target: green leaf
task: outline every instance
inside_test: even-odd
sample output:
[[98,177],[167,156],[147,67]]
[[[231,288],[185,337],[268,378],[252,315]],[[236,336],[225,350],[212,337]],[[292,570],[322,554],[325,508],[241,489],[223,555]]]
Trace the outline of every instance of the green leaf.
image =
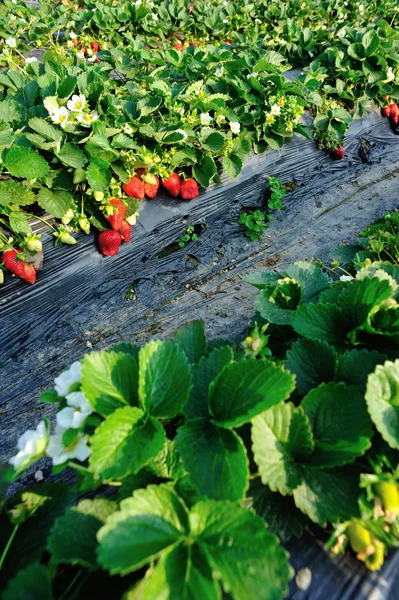
[[73,198],[69,192],[60,190],[51,190],[47,188],[41,188],[37,197],[37,201],[40,207],[57,218],[61,218],[73,205]]
[[224,145],[225,139],[221,133],[217,132],[211,132],[205,139],[202,143],[202,146],[206,149],[213,152],[217,152],[221,150]]
[[249,359],[227,365],[216,379],[210,384],[209,405],[210,412],[221,427],[235,427],[251,420],[251,418],[283,400],[287,399],[295,388],[294,377],[273,363],[265,360]]
[[24,569],[18,572],[16,576],[10,581],[2,596],[2,600],[53,600],[52,585],[52,578],[50,574],[50,570],[45,566],[36,562],[29,565]]
[[342,383],[329,382],[321,385],[317,388],[312,390],[302,401],[301,405],[308,419],[313,434],[315,445],[315,450],[308,462],[313,465],[328,467],[340,466],[353,461],[371,446],[372,427],[362,395],[353,386],[349,387]]
[[378,431],[389,446],[395,449],[399,449],[399,358],[395,362],[387,361],[382,365],[378,365],[373,373],[368,376],[367,387],[365,397],[369,413]]
[[348,467],[325,470],[302,466],[301,467],[303,483],[294,490],[293,495],[296,506],[314,522],[324,527],[330,522],[334,523],[340,520],[346,520],[359,516],[358,498],[359,494],[359,474]]
[[112,175],[109,169],[100,164],[100,161],[93,160],[89,164],[86,172],[87,180],[89,184],[93,191],[102,191],[106,189],[109,185],[111,181]]
[[175,344],[158,340],[152,340],[141,349],[139,355],[139,398],[144,410],[159,418],[172,418],[180,413],[189,396],[191,385],[191,371],[185,353]]
[[286,403],[282,402],[252,419],[252,436],[254,459],[259,468],[260,475],[263,483],[269,486],[272,491],[277,491],[284,495],[291,493],[301,483],[302,479],[299,463],[311,454],[314,446],[312,434],[308,421],[301,406],[296,408],[291,402]]
[[171,341],[178,345],[185,353],[190,363],[198,363],[201,358],[205,355],[207,345],[203,321],[195,321],[178,328],[173,336]]
[[66,165],[78,169],[83,168],[87,161],[84,154],[77,146],[72,143],[65,143],[62,147],[57,155],[60,160]]
[[342,345],[346,338],[347,328],[343,313],[341,309],[332,303],[320,304],[309,304],[299,306],[293,319],[292,324],[295,331],[306,338],[320,340],[336,345]]
[[97,554],[99,564],[112,574],[118,573],[125,575],[151,562],[159,557],[164,550],[175,545],[186,534],[188,526],[188,518],[186,510],[176,493],[166,485],[150,485],[146,489],[135,491],[132,497],[121,501],[121,510],[111,515],[97,534],[99,545]]
[[191,530],[211,562],[214,571],[221,579],[233,598],[244,600],[253,600],[257,598],[264,600],[273,600],[285,596],[288,581],[293,574],[288,562],[287,553],[278,544],[277,538],[268,531],[263,520],[252,512],[231,503],[211,501],[201,501],[192,508],[190,515]]
[[223,167],[229,177],[234,178],[238,176],[242,169],[243,165],[242,159],[238,155],[234,154],[229,154],[224,156],[222,161]]
[[111,413],[116,409],[128,404],[136,407],[138,403],[138,369],[136,360],[131,355],[113,352],[92,352],[85,356],[82,362],[82,389],[94,409],[100,414],[105,416]]
[[64,515],[58,518],[55,522],[47,542],[47,549],[56,563],[67,564],[78,564],[90,569],[98,569],[96,557],[97,540],[96,536],[98,531],[104,524],[109,515],[115,512],[117,506],[115,502],[104,498],[96,498],[92,500],[86,499],[80,501],[78,505],[67,509]]
[[44,119],[36,117],[29,119],[28,124],[31,129],[42,136],[48,141],[57,141],[62,139],[62,135],[61,131],[49,123]]
[[357,279],[350,282],[340,295],[340,304],[345,315],[351,321],[351,329],[357,326],[363,325],[371,312],[379,306],[386,300],[391,297],[397,287],[396,283],[392,277],[383,271],[377,271],[373,277],[366,277],[363,279]]
[[271,282],[262,289],[256,298],[256,307],[262,318],[274,324],[283,325],[290,325],[295,315],[295,311],[301,301],[303,292],[302,286],[298,281],[288,278],[282,278]]
[[209,156],[205,156],[202,161],[200,165],[196,163],[193,167],[193,175],[195,179],[199,182],[202,187],[208,187],[212,178],[217,172],[217,168],[215,163],[213,159]]
[[165,440],[165,433],[161,425],[152,417],[147,418],[142,410],[136,407],[126,406],[117,409],[97,428],[91,438],[91,453],[89,461],[90,471],[104,481],[123,478],[132,473],[136,473],[147,464],[162,450]]
[[293,264],[289,265],[286,272],[289,277],[296,280],[301,284],[303,289],[302,298],[303,303],[315,302],[318,298],[321,292],[329,287],[330,283],[329,277],[324,273],[322,269],[310,263],[298,261]]
[[163,448],[151,462],[146,469],[160,478],[174,480],[175,481],[185,475],[184,468],[179,454],[176,448],[176,443],[166,438]]
[[182,459],[185,468],[188,472],[194,485],[201,494],[218,499],[229,499],[233,501],[243,498],[247,489],[248,469],[248,462],[244,444],[235,432],[223,429],[212,425],[208,422],[203,420],[196,420],[187,423],[179,428],[175,439],[176,445]]
[[304,395],[323,382],[333,381],[335,376],[335,369],[336,353],[333,347],[324,342],[314,340],[300,339],[292,344],[286,355],[285,368],[296,376],[296,386],[299,392]]
[[250,488],[247,494],[247,498],[243,502],[244,506],[255,511],[257,515],[261,517],[265,520],[269,530],[276,535],[283,541],[287,541],[292,537],[300,537],[308,523],[308,519],[295,505],[292,496],[282,496],[281,494],[273,492],[266,486],[262,484],[259,478],[251,481]]
[[365,49],[367,57],[375,53],[378,48],[380,44],[379,38],[375,31],[369,29],[364,35],[362,39],[362,44]]
[[188,546],[184,546],[180,544],[161,559],[155,568],[148,571],[145,578],[127,594],[126,600],[152,600],[159,599],[166,600],[189,599],[200,598],[204,600],[220,600],[220,594],[219,585],[213,577],[206,555],[199,545],[195,544]]
[[47,175],[50,169],[49,165],[45,159],[32,149],[21,146],[15,146],[7,152],[4,160],[4,164],[9,173],[13,176],[28,179],[41,178]]
[[17,211],[10,213],[9,218],[10,226],[13,231],[21,234],[26,235],[31,233],[31,228],[29,224],[27,216],[24,213]]
[[382,364],[388,357],[376,351],[370,351],[366,349],[357,350],[352,348],[352,350],[339,355],[337,360],[335,380],[344,382],[349,385],[354,385],[361,393],[365,393],[368,375],[373,372],[378,364]]
[[193,385],[189,399],[182,410],[188,419],[203,418],[210,418],[208,405],[209,387],[211,383],[222,370],[227,365],[233,361],[233,352],[230,347],[226,346],[212,351],[208,357],[203,356],[197,365],[194,365],[192,370],[193,376]]

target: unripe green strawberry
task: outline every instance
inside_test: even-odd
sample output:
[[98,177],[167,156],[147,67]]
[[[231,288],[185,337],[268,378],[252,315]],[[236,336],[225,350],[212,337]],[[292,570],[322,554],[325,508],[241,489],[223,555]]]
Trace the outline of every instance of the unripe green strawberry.
[[125,219],[128,224],[129,222],[129,225],[133,225],[132,226],[136,224],[137,220],[138,213],[136,213],[130,216]]
[[396,517],[399,513],[399,491],[397,486],[394,482],[382,481],[374,486],[375,491],[381,500],[382,505],[385,511],[391,513],[389,514]]
[[90,232],[90,224],[89,220],[85,217],[83,217],[79,219],[79,226],[84,233],[89,234]]
[[346,531],[350,544],[352,548],[355,553],[366,553],[372,543],[370,532],[366,529],[363,526],[358,520],[352,519],[350,524]]
[[54,234],[57,238],[58,241],[63,244],[69,245],[73,245],[77,243],[75,238],[67,231],[66,230],[62,230],[57,233]]
[[99,202],[101,202],[104,198],[104,193],[100,191],[95,191],[93,195],[95,200]]
[[73,219],[74,215],[74,211],[71,209],[69,209],[63,216],[61,219],[61,222],[65,225],[69,224],[69,222]]
[[30,252],[34,253],[41,252],[42,250],[42,243],[39,238],[39,237],[35,235],[26,239],[26,247]]
[[0,284],[1,286],[4,282],[4,272],[1,268],[0,270]]

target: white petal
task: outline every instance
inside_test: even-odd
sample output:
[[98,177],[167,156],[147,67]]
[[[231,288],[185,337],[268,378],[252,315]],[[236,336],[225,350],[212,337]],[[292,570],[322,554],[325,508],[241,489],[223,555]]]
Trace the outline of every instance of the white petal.
[[67,406],[57,413],[56,417],[56,421],[59,426],[65,429],[65,430],[70,428],[73,427],[73,420],[75,411],[76,410],[72,407]]

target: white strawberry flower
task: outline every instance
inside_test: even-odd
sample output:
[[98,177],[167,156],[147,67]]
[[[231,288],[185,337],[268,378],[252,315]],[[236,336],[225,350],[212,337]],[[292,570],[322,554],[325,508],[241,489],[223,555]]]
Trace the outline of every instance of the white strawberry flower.
[[29,57],[25,58],[25,63],[28,64],[35,62],[36,62],[39,60],[35,57]]
[[96,121],[99,117],[97,111],[94,111],[90,113],[80,113],[77,117],[78,120],[81,125],[85,127],[90,127],[94,121]]
[[54,466],[60,465],[71,459],[77,459],[82,462],[86,460],[90,456],[91,452],[90,448],[87,445],[87,437],[79,434],[68,447],[64,446],[63,437],[65,429],[56,424],[55,434],[50,436],[46,453],[52,460]]
[[393,81],[395,78],[395,74],[392,68],[393,67],[389,67],[387,71],[387,79],[384,81],[387,82],[387,83]]
[[212,120],[212,118],[209,113],[201,113],[200,116],[200,121],[202,125],[209,125]]
[[158,21],[158,15],[156,13],[152,13],[152,15],[151,15],[153,20]]
[[341,275],[339,279],[341,280],[339,281],[347,282],[351,281],[355,278],[353,276],[349,275]]
[[255,23],[260,24],[262,22],[261,19],[257,18],[255,19]]
[[80,94],[82,95],[73,95],[71,99],[69,100],[67,104],[67,108],[71,111],[78,112],[82,112],[85,107],[86,103],[86,99],[84,95]]
[[25,465],[28,466],[31,462],[34,459],[38,460],[43,454],[46,448],[48,440],[48,435],[47,426],[45,421],[42,421],[37,425],[36,430],[28,430],[23,434],[20,437],[17,444],[18,453],[9,459],[9,463],[14,466],[16,470]]
[[246,78],[248,79],[254,77],[256,79],[258,76],[258,72],[254,72],[247,74]]
[[63,129],[68,123],[69,112],[66,107],[61,107],[58,109],[54,110],[53,114],[51,116],[52,121],[57,124],[59,124]]
[[227,24],[228,23],[228,19],[226,18],[224,18],[223,21],[223,23]]
[[60,397],[65,397],[69,394],[71,386],[77,383],[81,383],[81,365],[80,361],[76,361],[71,364],[69,369],[60,374],[59,376],[54,379],[55,387],[54,385],[55,390]]
[[280,115],[281,113],[281,107],[277,104],[273,104],[275,105],[272,105],[270,112],[271,115]]
[[240,123],[238,122],[230,122],[230,127],[231,131],[235,134],[239,134],[240,132]]
[[218,115],[215,120],[216,120],[217,125],[220,125],[225,122],[226,118],[224,115]]
[[16,39],[12,37],[8,37],[10,38],[5,39],[5,44],[12,48],[15,48],[16,46]]
[[78,51],[80,52],[77,52],[77,58],[82,59],[84,59],[85,56],[83,52],[82,51]]
[[79,429],[86,419],[93,411],[84,393],[80,391],[70,393],[66,396],[67,406],[62,409],[57,414],[56,418],[57,424],[65,430],[70,428]]
[[346,34],[346,32],[344,28],[341,29],[337,32],[337,36],[340,38],[344,38]]
[[224,71],[224,67],[222,66],[218,66],[215,71],[214,75],[217,77],[219,77],[223,76]]
[[124,128],[123,128],[125,133],[129,135],[133,133],[133,128],[129,125],[131,124],[125,123]]
[[141,6],[142,2],[142,0],[138,0],[134,2],[133,5],[137,8]]
[[87,62],[90,63],[94,63],[96,61],[97,57],[97,55],[95,54],[89,58],[87,58]]
[[69,36],[73,41],[73,39],[77,39],[78,36],[72,31],[70,33],[69,31]]

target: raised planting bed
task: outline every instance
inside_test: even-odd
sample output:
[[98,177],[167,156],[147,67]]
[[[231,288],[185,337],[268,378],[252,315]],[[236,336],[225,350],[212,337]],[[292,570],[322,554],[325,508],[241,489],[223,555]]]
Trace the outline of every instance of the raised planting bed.
[[[295,136],[280,152],[271,151],[250,159],[237,179],[223,178],[223,184],[204,190],[198,199],[187,203],[167,199],[165,195],[143,204],[131,245],[125,244],[116,257],[103,257],[98,252],[93,239],[82,234],[76,246],[54,248],[51,236],[45,234],[44,245],[46,259],[37,285],[31,287],[15,279],[7,282],[0,301],[1,349],[0,381],[1,415],[4,431],[0,454],[4,459],[10,454],[18,434],[37,420],[37,391],[45,388],[63,367],[84,352],[88,342],[97,348],[123,340],[143,341],[153,334],[166,336],[179,325],[193,318],[205,318],[210,336],[239,334],[248,324],[253,304],[253,290],[239,281],[242,274],[258,266],[277,266],[300,258],[304,260],[317,256],[324,258],[343,240],[353,240],[359,231],[377,217],[398,206],[397,198],[399,146],[385,119],[373,111],[367,117],[352,123],[347,136],[347,157],[341,162],[332,161],[311,142]],[[237,223],[241,208],[261,206],[267,189],[267,177],[272,175],[295,184],[295,189],[285,197],[285,210],[277,216],[262,242],[250,242]],[[200,234],[200,239],[163,257],[163,250],[181,238],[188,225],[206,223],[210,226]],[[368,163],[360,150],[366,144],[368,149]]]

